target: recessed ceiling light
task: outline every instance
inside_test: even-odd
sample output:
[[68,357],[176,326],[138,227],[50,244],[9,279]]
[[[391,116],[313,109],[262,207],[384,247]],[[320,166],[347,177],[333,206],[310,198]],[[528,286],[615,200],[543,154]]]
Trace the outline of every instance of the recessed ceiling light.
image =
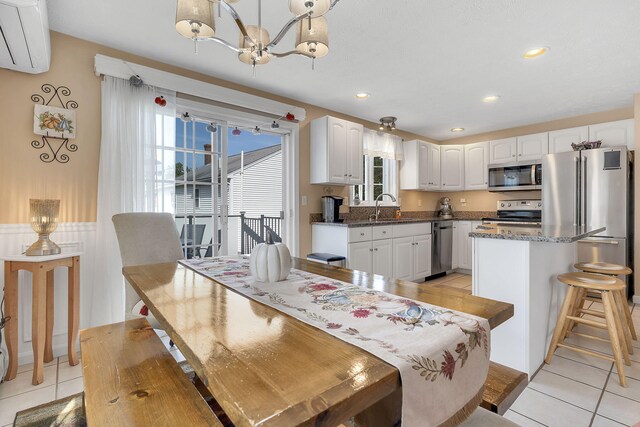
[[452,127],[451,132],[461,132],[465,130],[464,128],[460,127],[455,127],[457,128],[453,128]]
[[483,98],[483,102],[488,103],[492,103],[497,101],[500,97],[501,96],[495,95],[491,95]]
[[526,59],[531,59],[542,55],[546,53],[547,53],[550,48],[548,47],[539,47],[528,50],[524,53],[523,57]]
[[370,94],[365,92],[361,92],[359,93],[358,93],[354,96],[358,99],[366,99],[370,97]]

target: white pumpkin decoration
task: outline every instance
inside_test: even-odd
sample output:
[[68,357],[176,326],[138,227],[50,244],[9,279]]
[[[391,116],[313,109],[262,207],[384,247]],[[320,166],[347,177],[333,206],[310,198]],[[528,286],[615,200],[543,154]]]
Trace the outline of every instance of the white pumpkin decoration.
[[285,280],[290,272],[292,262],[290,253],[286,245],[279,243],[274,243],[270,232],[267,232],[266,241],[257,245],[251,253],[250,260],[250,272],[257,282],[275,282]]

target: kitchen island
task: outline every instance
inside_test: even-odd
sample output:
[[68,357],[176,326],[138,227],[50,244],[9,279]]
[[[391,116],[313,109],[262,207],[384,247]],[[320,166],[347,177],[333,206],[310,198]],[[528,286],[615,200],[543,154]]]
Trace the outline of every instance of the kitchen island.
[[473,295],[494,299],[514,304],[515,316],[492,334],[491,360],[526,373],[531,377],[542,365],[567,288],[557,284],[556,275],[574,270],[572,265],[577,262],[577,241],[604,231],[605,228],[562,226],[506,226],[492,224],[480,226],[469,234],[473,241]]

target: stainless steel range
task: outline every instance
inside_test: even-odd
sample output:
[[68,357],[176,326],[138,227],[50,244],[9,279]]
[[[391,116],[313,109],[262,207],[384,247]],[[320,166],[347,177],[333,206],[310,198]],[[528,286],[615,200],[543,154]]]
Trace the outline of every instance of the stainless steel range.
[[531,200],[502,200],[497,202],[497,217],[482,218],[483,224],[491,223],[496,224],[523,225],[540,225],[542,220],[542,200]]

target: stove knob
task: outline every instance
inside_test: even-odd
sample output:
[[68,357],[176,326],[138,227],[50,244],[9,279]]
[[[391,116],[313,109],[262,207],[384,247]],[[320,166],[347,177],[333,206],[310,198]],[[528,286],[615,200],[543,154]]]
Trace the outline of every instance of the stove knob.
[[510,203],[508,203],[508,207],[511,207],[513,205]]
[[541,202],[538,202],[537,205],[537,207],[541,207],[542,206]]
[[501,203],[501,207],[505,207],[505,204],[503,203]]

